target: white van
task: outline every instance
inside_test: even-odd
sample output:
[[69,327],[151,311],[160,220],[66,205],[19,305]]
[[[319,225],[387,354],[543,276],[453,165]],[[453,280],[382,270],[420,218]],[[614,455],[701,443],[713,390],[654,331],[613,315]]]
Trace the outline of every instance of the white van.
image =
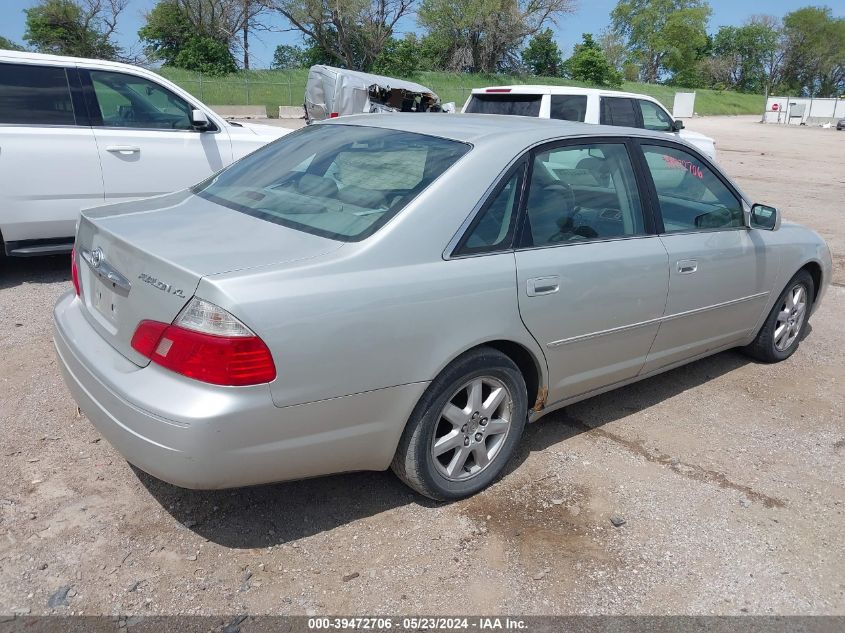
[[514,85],[482,88],[473,90],[463,108],[463,113],[504,114],[545,118],[655,130],[678,136],[696,147],[715,163],[716,157],[715,141],[705,135],[685,129],[682,121],[674,119],[656,99],[645,95],[617,91],[561,86],[537,85]]
[[243,156],[290,131],[283,128],[227,121],[189,94],[157,74],[135,66],[111,62],[0,50],[0,244],[8,255],[26,256],[70,251],[79,210],[92,206],[173,192],[196,183]]

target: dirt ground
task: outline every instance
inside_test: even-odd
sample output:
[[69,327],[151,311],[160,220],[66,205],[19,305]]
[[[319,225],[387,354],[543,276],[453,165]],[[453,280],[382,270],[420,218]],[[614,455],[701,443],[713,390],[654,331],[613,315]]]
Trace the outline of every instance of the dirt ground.
[[[759,364],[730,351],[554,413],[528,429],[519,456],[503,480],[475,498],[451,504],[431,503],[411,493],[390,473],[361,473],[233,491],[194,492],[172,487],[131,468],[78,412],[59,375],[51,339],[51,307],[69,287],[67,258],[11,261],[0,274],[0,613],[169,614],[267,613],[282,614],[600,614],[845,614],[845,329],[841,328],[845,302],[845,132],[761,126],[750,117],[697,119],[688,126],[716,137],[721,162],[748,193],[819,231],[830,243],[836,262],[835,284],[812,322],[812,331],[793,358],[776,366]],[[609,519],[616,514],[626,522],[616,528]]]

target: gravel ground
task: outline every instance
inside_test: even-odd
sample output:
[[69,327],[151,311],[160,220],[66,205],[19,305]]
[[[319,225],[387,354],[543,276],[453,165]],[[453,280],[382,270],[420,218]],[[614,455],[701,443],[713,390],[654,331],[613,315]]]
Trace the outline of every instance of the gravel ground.
[[0,612],[102,614],[330,613],[703,614],[845,614],[845,412],[845,333],[841,325],[845,302],[845,176],[845,135],[831,130],[763,127],[749,117],[697,119],[688,126],[717,138],[721,161],[751,195],[782,208],[786,216],[814,226],[830,243],[837,264],[835,283],[798,352],[785,363],[764,366],[730,351],[554,413],[528,429],[516,463],[499,483],[472,499],[450,504],[431,503],[409,492],[389,473],[361,473],[233,491],[193,492],[169,486],[131,468],[78,412],[59,376],[51,340],[51,307],[69,287],[67,258],[10,261],[0,275]]

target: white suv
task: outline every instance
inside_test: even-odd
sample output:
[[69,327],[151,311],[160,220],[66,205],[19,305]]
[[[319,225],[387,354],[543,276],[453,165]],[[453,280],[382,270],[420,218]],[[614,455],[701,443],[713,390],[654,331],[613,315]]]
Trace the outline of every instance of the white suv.
[[463,113],[501,114],[547,118],[607,125],[649,129],[675,135],[693,145],[714,162],[716,158],[715,140],[705,135],[685,129],[682,121],[676,121],[656,99],[645,95],[608,90],[558,86],[534,85],[516,85],[481,88],[473,90],[463,108]]
[[188,93],[154,73],[135,66],[111,62],[0,50],[0,244],[8,255],[36,255],[70,251],[77,219],[81,208],[172,192],[196,183],[241,157],[290,131],[283,128],[226,121]]

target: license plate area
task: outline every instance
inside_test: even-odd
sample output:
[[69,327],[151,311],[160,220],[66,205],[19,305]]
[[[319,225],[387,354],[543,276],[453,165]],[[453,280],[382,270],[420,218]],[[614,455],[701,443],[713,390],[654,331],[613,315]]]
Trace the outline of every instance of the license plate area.
[[96,310],[112,324],[117,324],[120,311],[120,302],[122,298],[114,292],[112,285],[105,282],[96,276],[91,301]]

